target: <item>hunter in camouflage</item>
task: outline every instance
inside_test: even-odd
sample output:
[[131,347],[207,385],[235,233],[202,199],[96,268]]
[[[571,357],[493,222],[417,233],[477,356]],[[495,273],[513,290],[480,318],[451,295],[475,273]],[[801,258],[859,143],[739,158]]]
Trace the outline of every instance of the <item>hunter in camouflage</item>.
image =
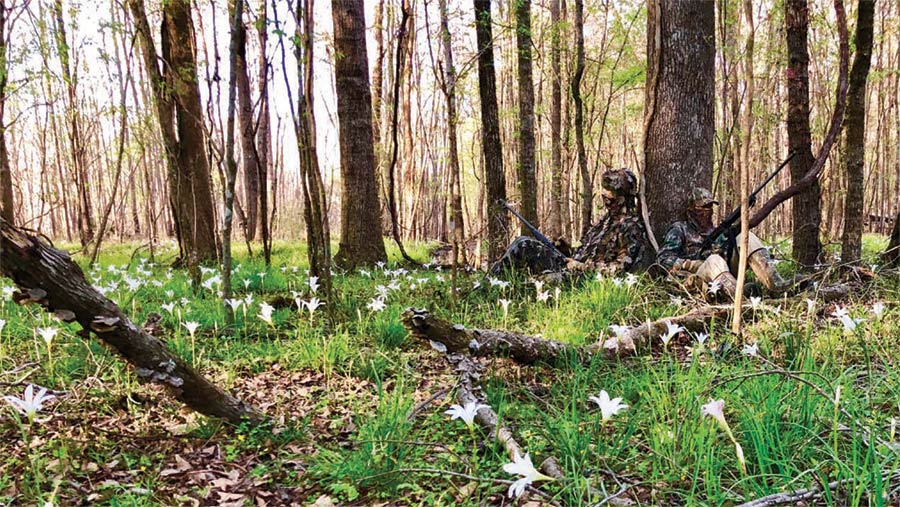
[[501,259],[491,268],[495,274],[505,269],[521,269],[533,274],[563,271],[598,271],[610,274],[635,271],[645,268],[652,259],[647,256],[648,240],[637,210],[637,177],[628,169],[607,170],[603,175],[601,183],[602,189],[601,195],[605,211],[604,217],[586,232],[579,247],[570,258],[562,245],[557,252],[532,237],[524,236],[516,238]]
[[[734,296],[736,288],[736,280],[730,269],[737,266],[738,250],[729,251],[727,239],[724,234],[715,239],[710,247],[701,250],[702,245],[707,237],[715,228],[712,220],[713,206],[718,204],[706,188],[694,188],[686,212],[686,220],[673,223],[667,231],[664,242],[657,255],[657,263],[673,274],[696,275],[704,282],[708,284],[713,282],[730,297]],[[758,279],[768,290],[778,292],[785,290],[788,284],[777,272],[774,262],[758,237],[750,232],[748,264]]]

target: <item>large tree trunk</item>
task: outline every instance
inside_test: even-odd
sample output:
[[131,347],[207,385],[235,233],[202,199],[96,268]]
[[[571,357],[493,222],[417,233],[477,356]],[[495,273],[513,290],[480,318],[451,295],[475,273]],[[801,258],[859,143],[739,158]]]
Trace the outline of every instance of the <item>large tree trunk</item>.
[[[815,159],[811,147],[809,92],[809,59],[807,42],[809,19],[809,8],[806,0],[785,0],[784,6],[788,55],[789,62],[787,72],[788,96],[787,130],[790,150],[796,153],[789,165],[792,185],[810,171]],[[802,267],[811,267],[817,263],[821,248],[819,233],[821,221],[820,196],[821,192],[818,179],[808,189],[798,194],[793,200],[792,206],[793,230],[793,259]]]
[[[531,0],[517,0],[515,4],[517,29],[519,113],[518,188],[521,201],[520,214],[535,227],[539,227],[537,208],[537,185],[535,171],[535,129],[534,106],[534,89],[532,71]],[[522,235],[530,235],[530,230],[522,223],[520,229]]]
[[335,260],[341,267],[350,268],[386,260],[380,215],[380,205],[375,179],[376,165],[372,129],[372,106],[365,35],[364,5],[362,0],[332,0],[332,9],[336,58],[335,71],[339,127],[342,191],[341,220],[341,235],[339,247]]
[[[161,54],[157,52],[142,0],[128,0],[128,6],[134,17],[136,31],[141,42],[143,58],[150,80],[166,156],[170,202],[175,222],[175,229],[182,255],[196,278],[196,267],[201,261],[217,259],[213,203],[208,162],[206,157],[202,108],[197,80],[190,2],[186,0],[172,0],[164,3],[161,45]],[[163,70],[159,66],[160,59],[163,63]]]
[[6,0],[0,0],[0,217],[10,224],[14,224],[14,197],[11,170],[6,141],[5,114],[7,97],[8,69],[8,49],[6,36],[8,27]]
[[553,240],[564,237],[565,233],[563,225],[565,208],[563,204],[564,199],[562,182],[564,170],[562,166],[561,137],[561,113],[562,105],[560,57],[561,32],[560,19],[560,0],[550,0],[551,28],[551,90],[550,123],[551,165],[550,220],[547,232],[549,237]]
[[484,164],[487,216],[487,259],[489,263],[495,261],[501,257],[507,245],[508,233],[508,217],[505,209],[499,201],[506,198],[506,180],[503,168],[502,149],[499,126],[499,115],[497,101],[490,0],[474,0],[475,22],[478,56],[478,77],[481,108],[481,138]]
[[574,114],[574,121],[578,167],[581,180],[581,235],[585,235],[592,225],[593,193],[592,179],[587,164],[584,138],[583,100],[581,96],[581,83],[585,67],[583,4],[583,0],[575,0],[575,11],[574,15],[575,29],[576,65],[571,85],[571,93],[575,107]]
[[657,238],[661,237],[672,222],[682,218],[692,187],[711,187],[713,163],[715,68],[714,2],[710,0],[685,1],[667,0],[651,0],[648,4],[648,71],[645,106],[644,178],[646,183],[647,205],[653,233]]
[[122,355],[134,368],[139,377],[166,385],[177,398],[196,411],[236,423],[246,420],[258,420],[263,417],[252,408],[227,394],[198,373],[179,356],[166,349],[165,345],[132,322],[116,305],[93,288],[77,264],[73,262],[67,253],[51,247],[43,241],[0,220],[0,272],[14,281],[21,291],[15,298],[20,302],[36,302],[65,321],[77,321],[83,329],[84,338],[91,332]]
[[864,196],[865,131],[866,111],[865,103],[867,78],[871,61],[873,41],[875,0],[861,0],[858,4],[857,21],[855,38],[856,54],[849,78],[848,100],[844,121],[845,134],[844,159],[845,170],[847,177],[847,192],[845,197],[844,218],[844,228],[842,242],[842,263],[857,262],[861,257],[861,245],[863,228]]
[[447,106],[449,169],[450,173],[450,212],[451,232],[456,252],[454,254],[456,264],[466,264],[465,234],[464,221],[462,209],[461,182],[458,143],[456,97],[456,90],[457,78],[454,64],[447,6],[447,0],[439,0],[442,48],[445,61],[443,88]]

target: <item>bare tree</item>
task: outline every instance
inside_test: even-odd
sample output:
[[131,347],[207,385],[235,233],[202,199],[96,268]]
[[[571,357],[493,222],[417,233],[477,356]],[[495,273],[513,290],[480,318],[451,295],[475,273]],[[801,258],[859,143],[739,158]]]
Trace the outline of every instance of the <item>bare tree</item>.
[[584,12],[583,0],[575,0],[575,10],[574,14],[575,32],[576,65],[571,85],[571,93],[575,107],[574,116],[575,138],[579,172],[581,179],[581,234],[585,235],[592,224],[593,196],[593,187],[591,175],[587,165],[587,157],[584,142],[584,108],[581,93],[581,84],[585,69],[584,32]]

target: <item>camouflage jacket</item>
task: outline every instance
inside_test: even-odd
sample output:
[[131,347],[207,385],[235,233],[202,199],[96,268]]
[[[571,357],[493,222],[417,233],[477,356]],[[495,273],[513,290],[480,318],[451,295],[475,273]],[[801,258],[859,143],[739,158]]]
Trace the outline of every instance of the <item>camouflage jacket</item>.
[[672,223],[666,234],[664,242],[660,247],[657,256],[657,262],[669,271],[683,260],[703,260],[715,253],[721,254],[727,250],[727,240],[724,235],[720,235],[712,245],[704,250],[700,248],[706,237],[702,234],[691,224],[685,221]]
[[645,255],[647,248],[647,237],[640,219],[633,215],[622,215],[614,217],[608,215],[599,222],[591,227],[584,235],[581,246],[577,249],[573,256],[575,260],[588,264],[590,268],[610,272],[633,271],[644,267]]

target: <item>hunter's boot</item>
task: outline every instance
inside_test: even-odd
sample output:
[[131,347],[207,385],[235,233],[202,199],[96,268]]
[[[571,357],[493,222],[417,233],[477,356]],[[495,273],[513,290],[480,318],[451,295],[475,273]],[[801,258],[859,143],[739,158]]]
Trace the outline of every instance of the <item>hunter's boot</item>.
[[719,284],[720,291],[726,295],[729,300],[734,300],[736,292],[736,279],[731,273],[726,271],[720,274],[713,280]]
[[774,262],[765,248],[762,248],[755,251],[749,257],[748,262],[751,269],[760,281],[769,291],[777,293],[783,292],[789,288],[790,283],[781,277],[777,270]]

